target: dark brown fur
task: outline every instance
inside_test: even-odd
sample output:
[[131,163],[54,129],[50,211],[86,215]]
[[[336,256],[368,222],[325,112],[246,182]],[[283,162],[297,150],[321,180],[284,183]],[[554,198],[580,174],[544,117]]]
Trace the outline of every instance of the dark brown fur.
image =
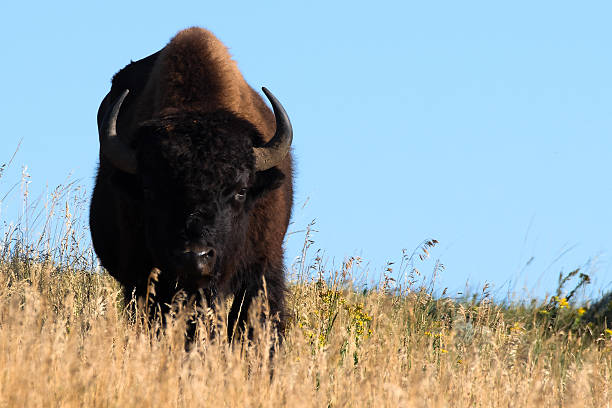
[[[180,32],[160,51],[144,59],[131,63],[114,76],[111,90],[102,101],[98,114],[98,125],[123,91],[128,88],[130,92],[122,107],[117,123],[118,135],[128,145],[138,150],[140,159],[151,165],[151,159],[145,156],[157,140],[146,129],[149,124],[163,134],[166,129],[169,135],[160,135],[160,143],[178,143],[175,150],[203,140],[188,141],[186,137],[176,136],[187,132],[187,123],[216,123],[249,135],[248,140],[235,142],[248,148],[262,145],[273,137],[275,130],[274,115],[259,95],[245,81],[224,45],[209,31],[199,28],[191,28]],[[262,277],[265,278],[271,312],[279,317],[281,331],[284,325],[285,313],[284,307],[285,285],[283,262],[283,240],[290,219],[292,204],[292,160],[290,152],[277,167],[254,174],[252,158],[242,156],[236,151],[207,153],[205,161],[196,152],[185,160],[205,163],[207,174],[213,174],[217,165],[208,163],[207,157],[230,157],[229,161],[241,159],[227,171],[237,166],[252,172],[250,178],[253,201],[245,210],[244,231],[238,222],[230,235],[218,279],[213,290],[221,297],[234,294],[235,300],[230,312],[230,327],[236,322],[242,327],[250,301],[262,289]],[[145,293],[147,278],[152,267],[158,267],[146,237],[141,200],[143,180],[118,170],[100,153],[100,162],[91,204],[90,223],[94,247],[103,265],[124,287],[128,297],[134,289],[139,297]],[[160,282],[157,299],[160,304],[169,303],[177,290],[171,276]],[[184,208],[193,197],[185,193],[185,203],[172,203],[177,208]],[[186,182],[185,187],[175,195],[174,200],[181,200],[180,192],[192,191]],[[200,129],[203,136],[207,130]]]

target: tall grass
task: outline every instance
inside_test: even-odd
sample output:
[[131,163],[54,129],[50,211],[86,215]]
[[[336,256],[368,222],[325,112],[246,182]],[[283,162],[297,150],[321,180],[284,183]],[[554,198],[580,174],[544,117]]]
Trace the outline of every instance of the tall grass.
[[415,252],[406,252],[400,265],[388,265],[378,287],[363,288],[354,283],[365,266],[359,258],[347,258],[339,267],[328,267],[319,256],[308,257],[313,238],[307,233],[290,288],[288,305],[291,315],[282,348],[269,360],[270,335],[268,326],[258,328],[251,343],[237,341],[229,345],[222,336],[208,337],[211,326],[222,331],[227,310],[222,304],[217,313],[200,314],[194,348],[185,352],[185,310],[178,310],[164,330],[153,330],[138,319],[130,319],[120,298],[120,287],[103,271],[97,271],[91,248],[84,244],[88,233],[84,219],[87,194],[71,183],[52,191],[50,198],[33,205],[28,197],[19,221],[5,224],[0,255],[0,406],[82,406],[93,407],[126,406],[186,407],[199,406],[391,406],[609,406],[612,395],[612,334],[604,319],[585,319],[596,311],[576,306],[561,281],[558,296],[542,301],[526,299],[509,304],[496,303],[484,290],[480,295],[453,300],[444,294],[435,296],[435,275],[444,268],[439,262],[429,274],[423,274],[415,266],[436,247],[436,240],[426,240]]

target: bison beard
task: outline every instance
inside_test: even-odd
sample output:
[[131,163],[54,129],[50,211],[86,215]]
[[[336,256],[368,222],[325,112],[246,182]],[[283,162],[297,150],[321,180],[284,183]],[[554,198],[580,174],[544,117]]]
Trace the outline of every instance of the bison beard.
[[192,298],[205,297],[209,304],[231,295],[235,296],[228,317],[228,337],[232,339],[234,327],[243,329],[250,304],[262,289],[265,281],[269,310],[281,332],[285,321],[285,285],[283,261],[283,241],[291,213],[292,201],[291,126],[282,105],[269,91],[263,88],[274,109],[273,114],[263,100],[245,81],[224,47],[210,32],[196,27],[180,32],[164,49],[142,60],[131,63],[115,75],[110,92],[102,102],[97,116],[100,138],[100,162],[91,203],[90,224],[94,248],[104,267],[122,284],[126,298],[146,296],[149,274],[153,268],[159,269],[155,300],[162,312],[167,312],[177,293],[182,292]]

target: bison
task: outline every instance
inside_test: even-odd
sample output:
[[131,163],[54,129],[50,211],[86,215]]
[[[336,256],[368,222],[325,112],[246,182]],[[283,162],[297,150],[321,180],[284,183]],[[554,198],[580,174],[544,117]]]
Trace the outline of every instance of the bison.
[[292,127],[283,106],[267,89],[263,90],[272,107],[273,113],[258,93],[247,84],[225,46],[210,32],[201,28],[190,28],[180,32],[160,51],[124,67],[113,77],[111,89],[101,103],[97,116],[100,146],[99,163],[90,209],[90,224],[93,246],[102,264],[123,287],[126,298],[145,296],[149,274],[153,268],[159,269],[155,300],[160,308],[166,311],[178,292],[210,302],[233,295],[234,299],[228,315],[228,335],[231,339],[235,327],[244,327],[249,306],[265,284],[270,314],[275,316],[278,330],[283,332],[285,317],[284,238],[292,210]]

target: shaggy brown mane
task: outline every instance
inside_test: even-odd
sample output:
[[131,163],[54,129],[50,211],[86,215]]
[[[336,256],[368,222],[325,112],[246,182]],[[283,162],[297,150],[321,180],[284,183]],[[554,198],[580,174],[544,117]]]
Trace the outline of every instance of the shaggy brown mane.
[[160,77],[165,79],[158,87],[155,102],[157,115],[162,116],[180,111],[196,111],[200,113],[207,113],[223,109],[237,114],[255,125],[257,129],[269,139],[275,131],[270,127],[268,122],[273,119],[266,108],[252,109],[262,104],[261,97],[247,84],[225,45],[209,31],[201,28],[194,27],[179,32],[160,53],[158,63],[151,78]]

